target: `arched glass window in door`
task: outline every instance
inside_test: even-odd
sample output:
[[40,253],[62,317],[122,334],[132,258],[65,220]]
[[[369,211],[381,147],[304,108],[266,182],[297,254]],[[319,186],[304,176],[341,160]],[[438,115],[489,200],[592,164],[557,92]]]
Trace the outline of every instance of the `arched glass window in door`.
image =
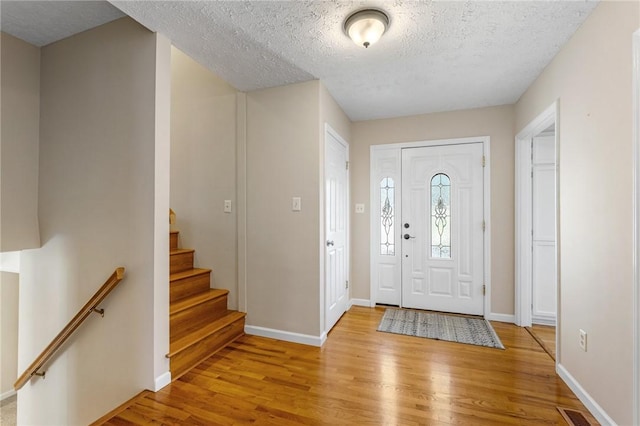
[[395,208],[394,191],[395,190],[393,178],[387,177],[381,180],[380,187],[380,254],[393,256],[395,253],[395,244],[394,221]]
[[450,179],[446,174],[438,173],[431,180],[431,252],[433,258],[451,258],[451,184]]

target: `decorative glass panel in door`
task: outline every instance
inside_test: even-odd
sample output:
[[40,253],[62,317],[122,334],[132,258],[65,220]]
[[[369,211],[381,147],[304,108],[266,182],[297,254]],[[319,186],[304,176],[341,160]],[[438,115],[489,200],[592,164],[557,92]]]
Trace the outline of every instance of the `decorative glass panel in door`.
[[450,179],[446,174],[438,173],[431,180],[431,252],[433,258],[451,258],[451,184]]
[[395,252],[394,217],[395,213],[394,186],[394,182],[393,178],[382,178],[380,185],[380,225],[381,229],[380,236],[380,254],[394,256]]

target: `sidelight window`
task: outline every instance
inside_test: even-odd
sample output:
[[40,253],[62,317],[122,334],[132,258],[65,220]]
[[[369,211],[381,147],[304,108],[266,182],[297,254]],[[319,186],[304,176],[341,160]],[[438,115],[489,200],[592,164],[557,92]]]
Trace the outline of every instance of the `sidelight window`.
[[387,177],[381,180],[380,185],[380,234],[381,238],[380,245],[380,254],[393,256],[395,253],[395,239],[394,226],[395,204],[395,188],[393,178]]

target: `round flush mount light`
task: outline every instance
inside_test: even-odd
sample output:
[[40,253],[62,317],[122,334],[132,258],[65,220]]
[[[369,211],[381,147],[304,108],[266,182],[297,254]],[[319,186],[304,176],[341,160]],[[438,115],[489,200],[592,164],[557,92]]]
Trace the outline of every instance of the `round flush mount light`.
[[366,9],[355,12],[348,17],[344,24],[345,33],[358,45],[366,48],[378,41],[389,26],[389,17],[383,12],[376,9]]

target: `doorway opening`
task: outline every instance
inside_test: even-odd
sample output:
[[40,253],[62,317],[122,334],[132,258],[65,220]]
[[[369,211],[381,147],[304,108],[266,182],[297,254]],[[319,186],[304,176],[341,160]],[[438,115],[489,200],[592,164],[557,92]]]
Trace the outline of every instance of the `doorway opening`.
[[558,181],[558,132],[557,105],[555,102],[520,132],[516,137],[516,236],[516,254],[515,258],[516,298],[515,308],[516,324],[525,327],[542,342],[553,358],[558,351],[557,345],[558,339],[557,327],[559,306],[559,294]]

